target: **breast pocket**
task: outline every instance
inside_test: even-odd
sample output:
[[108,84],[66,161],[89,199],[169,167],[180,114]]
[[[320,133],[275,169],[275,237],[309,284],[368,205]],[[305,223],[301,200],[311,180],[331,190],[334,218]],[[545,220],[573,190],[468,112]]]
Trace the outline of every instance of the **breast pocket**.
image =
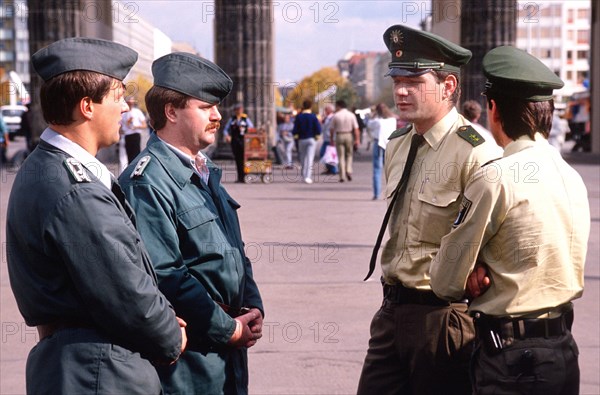
[[217,220],[218,216],[214,213],[207,209],[203,207],[196,207],[185,211],[178,214],[179,221],[186,230],[190,230]]
[[439,245],[443,236],[450,232],[453,223],[456,218],[460,204],[459,197],[461,193],[458,191],[443,188],[430,184],[426,184],[424,188],[419,193],[418,198],[421,204],[421,208],[418,217],[418,221],[419,241]]

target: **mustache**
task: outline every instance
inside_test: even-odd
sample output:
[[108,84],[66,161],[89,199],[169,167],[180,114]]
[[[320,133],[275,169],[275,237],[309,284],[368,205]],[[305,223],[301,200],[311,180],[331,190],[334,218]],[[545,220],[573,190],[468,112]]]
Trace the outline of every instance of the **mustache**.
[[220,128],[221,123],[219,122],[212,122],[208,124],[205,129],[206,130],[214,129],[219,130]]

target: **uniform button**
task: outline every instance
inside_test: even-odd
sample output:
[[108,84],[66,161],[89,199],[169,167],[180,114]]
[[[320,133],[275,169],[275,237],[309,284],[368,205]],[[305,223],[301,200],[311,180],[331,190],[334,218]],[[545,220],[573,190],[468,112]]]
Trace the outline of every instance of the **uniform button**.
[[410,194],[412,191],[412,187],[409,187],[407,190],[408,193]]
[[404,219],[402,222],[403,225],[406,225],[407,223],[406,219],[405,221]]
[[433,197],[432,200],[432,202],[435,202],[433,203],[437,202],[437,198],[435,197]]

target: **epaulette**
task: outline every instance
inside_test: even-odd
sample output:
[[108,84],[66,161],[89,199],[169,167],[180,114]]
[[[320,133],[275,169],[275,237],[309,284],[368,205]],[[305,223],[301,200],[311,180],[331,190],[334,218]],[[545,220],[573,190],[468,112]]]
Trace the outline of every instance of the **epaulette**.
[[475,147],[485,142],[485,140],[471,125],[460,126],[456,134],[469,143],[474,147]]
[[77,183],[92,182],[92,180],[88,174],[85,168],[77,159],[71,157],[66,159],[65,159],[64,163],[67,169]]
[[389,136],[388,140],[392,140],[393,139],[404,135],[408,133],[412,130],[413,125],[412,124],[408,124],[410,125],[407,125],[402,128],[395,131]]
[[496,161],[502,158],[496,158],[491,160],[490,160],[483,164],[481,167],[483,167],[487,166]]
[[142,176],[145,169],[149,163],[151,159],[151,155],[145,155],[138,161],[133,171],[130,176],[132,179],[136,177]]

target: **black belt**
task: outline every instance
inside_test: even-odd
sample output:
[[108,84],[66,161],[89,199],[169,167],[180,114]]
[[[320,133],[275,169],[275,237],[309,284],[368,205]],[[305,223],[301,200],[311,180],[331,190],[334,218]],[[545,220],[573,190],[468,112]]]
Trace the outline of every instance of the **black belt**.
[[420,290],[412,288],[405,287],[401,284],[387,285],[389,284],[383,284],[384,299],[397,304],[412,304],[434,306],[449,306],[450,302],[438,298],[433,291]]
[[493,352],[509,346],[516,340],[520,340],[534,338],[547,338],[563,336],[571,329],[573,321],[573,310],[563,312],[560,316],[553,318],[502,318],[490,316],[480,313],[475,313],[474,318],[477,331],[477,337],[486,345],[487,349]]

